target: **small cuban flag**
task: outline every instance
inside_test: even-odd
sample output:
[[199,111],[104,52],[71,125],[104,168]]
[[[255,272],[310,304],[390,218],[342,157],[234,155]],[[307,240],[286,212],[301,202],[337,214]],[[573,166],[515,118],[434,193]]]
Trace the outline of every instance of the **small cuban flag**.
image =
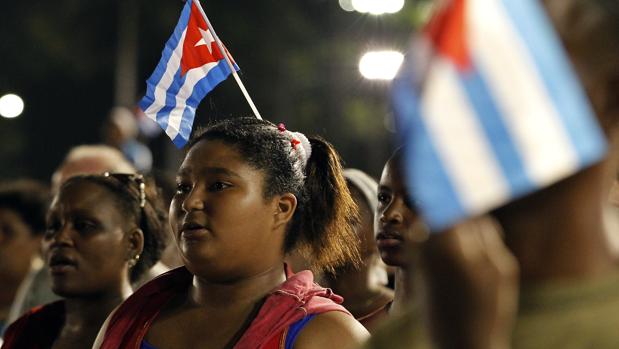
[[153,73],[147,81],[147,93],[138,104],[147,117],[157,122],[178,148],[183,147],[187,142],[191,134],[195,113],[199,103],[214,87],[229,76],[231,72],[231,64],[237,72],[238,68],[224,47],[229,60],[228,62],[220,50],[217,37],[210,26],[197,0],[187,0],[173,34],[167,42],[163,50],[162,57]]
[[440,231],[467,217],[480,214],[555,182],[601,159],[606,151],[606,144],[589,102],[569,62],[567,55],[539,0],[449,0],[440,7],[426,28],[416,37],[400,71],[393,83],[391,96],[400,139],[404,145],[405,167],[409,188],[421,214],[433,231]]

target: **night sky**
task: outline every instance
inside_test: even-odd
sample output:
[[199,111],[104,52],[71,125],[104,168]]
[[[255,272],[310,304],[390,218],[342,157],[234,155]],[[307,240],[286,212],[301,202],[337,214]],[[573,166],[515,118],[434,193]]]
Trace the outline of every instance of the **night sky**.
[[[386,126],[391,117],[387,103],[388,83],[364,80],[358,70],[359,57],[369,49],[405,49],[416,13],[410,3],[397,15],[374,16],[343,11],[335,0],[282,1],[268,0],[254,1],[202,1],[205,10],[215,29],[241,68],[241,76],[263,117],[274,122],[285,122],[289,129],[320,135],[334,143],[348,166],[360,168],[377,177],[391,150],[391,135]],[[100,0],[83,1],[59,0],[55,1],[4,2],[0,17],[0,94],[16,93],[25,100],[25,112],[16,119],[0,119],[1,162],[0,179],[10,179],[20,176],[34,177],[46,181],[72,145],[101,142],[101,127],[109,111],[115,104],[114,96],[120,1]],[[137,32],[137,84],[135,95],[125,98],[137,102],[143,93],[144,83],[160,58],[161,49],[173,30],[183,5],[181,0],[138,1],[134,21]],[[228,78],[203,100],[196,116],[196,124],[203,125],[210,120],[252,114],[233,78]],[[144,140],[152,150],[157,168],[174,171],[180,154],[165,136]]]

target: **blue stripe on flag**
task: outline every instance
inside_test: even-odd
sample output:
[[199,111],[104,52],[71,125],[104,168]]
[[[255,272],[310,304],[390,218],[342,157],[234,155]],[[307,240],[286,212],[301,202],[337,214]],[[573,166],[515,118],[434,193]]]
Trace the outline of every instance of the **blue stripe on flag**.
[[147,86],[147,90],[145,96],[139,104],[140,108],[144,111],[155,101],[155,89],[166,72],[167,65],[174,51],[179,44],[180,39],[184,30],[187,27],[191,11],[191,5],[192,1],[187,1],[183,9],[179,20],[172,35],[166,43],[162,52],[162,57],[152,74],[146,82]]
[[186,102],[186,106],[184,110],[179,129],[179,135],[185,142],[178,141],[174,140],[174,144],[179,148],[185,145],[191,135],[192,127],[196,110],[201,100],[213,89],[230,75],[231,71],[226,60],[225,59],[218,62],[218,64],[209,71],[206,76],[197,82],[192,93]]
[[185,82],[187,74],[181,77],[181,67],[179,67],[170,86],[166,92],[166,97],[165,104],[158,112],[156,116],[156,122],[160,125],[162,129],[167,130],[168,122],[171,111],[175,108],[176,104],[176,96]]
[[501,169],[503,175],[509,186],[511,196],[519,195],[529,191],[536,186],[527,175],[527,172],[520,154],[492,96],[492,92],[487,85],[480,73],[473,64],[472,69],[462,72],[458,72],[459,80],[470,104],[471,105],[484,132],[485,138],[490,144],[489,148],[493,151],[495,159],[498,163]]
[[[405,144],[405,170],[408,184],[414,200],[424,204],[418,207],[431,229],[435,231],[439,231],[447,227],[455,219],[465,217],[467,214],[439,157],[430,135],[423,121],[415,88],[404,73],[404,78],[400,77],[393,83],[391,96],[397,117],[401,119],[400,123],[404,125],[404,133],[400,135]],[[428,210],[429,207],[434,209]]]
[[179,133],[172,141],[175,146],[180,149],[181,148],[187,143],[187,140],[183,138],[183,136]]
[[560,40],[552,27],[541,4],[534,0],[502,0],[503,5],[511,19],[514,26],[522,38],[522,42],[528,47],[528,51],[535,64],[537,72],[542,79],[555,108],[562,120],[575,151],[578,156],[581,166],[586,166],[598,160],[605,154],[606,145],[590,104],[569,62],[564,49],[561,45]]
[[205,77],[198,81],[194,88],[192,93],[187,100],[187,105],[197,108],[199,103],[206,95],[208,93],[229,76],[231,72],[226,60],[220,60],[218,64],[209,70]]

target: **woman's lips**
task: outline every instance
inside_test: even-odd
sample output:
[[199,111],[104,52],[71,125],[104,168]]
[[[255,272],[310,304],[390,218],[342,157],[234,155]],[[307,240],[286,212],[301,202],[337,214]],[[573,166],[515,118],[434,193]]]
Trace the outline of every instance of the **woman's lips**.
[[208,234],[208,230],[204,228],[192,228],[190,229],[183,229],[181,233],[181,236],[184,240],[189,241],[195,241],[204,239]]
[[206,227],[200,224],[193,222],[187,222],[182,225],[181,230],[181,236],[183,240],[190,241],[195,241],[203,239],[208,235],[209,231]]
[[74,270],[76,270],[76,266],[75,265],[67,264],[57,264],[59,265],[50,266],[50,269],[53,274],[60,274],[68,272]]
[[51,256],[48,264],[50,269],[53,274],[65,273],[69,271],[75,270],[77,267],[77,263],[72,259],[63,255],[55,254]]
[[382,249],[398,247],[404,242],[400,234],[390,232],[380,232],[376,237],[377,248]]

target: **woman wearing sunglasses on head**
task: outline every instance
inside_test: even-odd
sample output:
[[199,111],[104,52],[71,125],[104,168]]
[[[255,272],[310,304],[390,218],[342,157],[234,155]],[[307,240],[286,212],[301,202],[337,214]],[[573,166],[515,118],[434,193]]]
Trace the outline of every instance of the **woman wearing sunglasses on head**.
[[125,174],[81,175],[71,178],[64,183],[55,197],[48,213],[46,231],[44,237],[45,260],[49,267],[52,281],[52,290],[64,299],[59,301],[35,308],[17,320],[6,331],[2,349],[17,348],[90,348],[105,319],[113,309],[132,293],[131,282],[137,279],[158,260],[163,247],[166,215],[153,184],[145,181],[141,175]]

